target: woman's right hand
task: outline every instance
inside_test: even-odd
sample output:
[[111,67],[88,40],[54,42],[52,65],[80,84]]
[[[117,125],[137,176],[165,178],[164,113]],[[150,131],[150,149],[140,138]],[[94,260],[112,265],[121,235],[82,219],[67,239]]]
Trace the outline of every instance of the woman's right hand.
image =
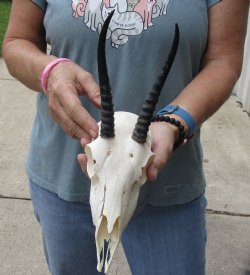
[[85,141],[85,143],[89,143],[92,139],[97,137],[98,133],[98,126],[96,121],[91,116],[81,103],[79,96],[86,96],[99,109],[101,104],[99,87],[95,81],[92,75],[73,62],[61,62],[52,69],[47,79],[47,88],[49,111],[50,115],[63,129],[66,133],[73,138]]

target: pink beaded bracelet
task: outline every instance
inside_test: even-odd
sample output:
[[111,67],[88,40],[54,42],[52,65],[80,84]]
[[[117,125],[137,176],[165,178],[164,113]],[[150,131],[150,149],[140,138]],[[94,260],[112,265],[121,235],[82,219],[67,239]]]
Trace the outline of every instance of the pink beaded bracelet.
[[43,90],[46,95],[47,95],[47,80],[50,73],[53,68],[58,64],[62,62],[71,62],[71,60],[66,58],[58,58],[54,60],[47,65],[42,73],[40,81],[41,81],[41,85]]

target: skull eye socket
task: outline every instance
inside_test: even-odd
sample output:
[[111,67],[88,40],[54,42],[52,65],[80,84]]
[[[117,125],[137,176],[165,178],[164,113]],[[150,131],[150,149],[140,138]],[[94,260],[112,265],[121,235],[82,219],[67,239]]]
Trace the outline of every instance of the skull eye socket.
[[93,158],[93,163],[96,164],[96,160],[94,159]]
[[130,158],[133,158],[134,156],[131,152],[129,155]]

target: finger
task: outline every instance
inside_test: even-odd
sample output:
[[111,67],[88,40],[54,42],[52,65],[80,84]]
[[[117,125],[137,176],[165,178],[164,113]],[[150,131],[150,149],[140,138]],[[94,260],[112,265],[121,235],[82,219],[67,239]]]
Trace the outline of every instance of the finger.
[[100,108],[101,106],[100,88],[96,82],[93,77],[90,73],[85,72],[85,73],[80,75],[78,80],[81,88],[84,92],[84,93],[96,107]]
[[81,139],[84,138],[85,140],[90,142],[92,138],[92,137],[71,119],[70,118],[66,113],[63,107],[58,104],[50,104],[49,110],[50,114],[54,121],[58,123],[65,132],[67,134],[73,138],[77,139]]
[[158,171],[156,167],[155,167],[153,163],[151,163],[148,167],[146,171],[147,179],[151,181],[157,180],[156,179],[158,174]]
[[81,144],[83,148],[85,148],[87,144],[88,144],[92,141],[86,138],[82,138],[80,141]]
[[166,164],[168,158],[168,154],[167,149],[164,145],[164,143],[156,143],[158,144],[153,144],[152,149],[153,153],[154,151],[155,157],[152,165],[156,168],[158,172],[160,171],[162,167]]
[[167,156],[166,151],[161,145],[155,144],[152,147],[152,151],[154,152],[155,156],[153,161],[148,167],[146,172],[148,180],[154,181],[157,177],[158,174],[161,169],[165,164],[167,160]]
[[98,135],[98,127],[97,123],[82,105],[80,100],[78,96],[72,92],[66,91],[68,92],[64,92],[60,93],[60,101],[65,111],[68,116],[73,121],[93,138],[96,138]]
[[87,156],[84,154],[78,154],[77,158],[80,164],[82,170],[86,176],[88,176],[87,169]]

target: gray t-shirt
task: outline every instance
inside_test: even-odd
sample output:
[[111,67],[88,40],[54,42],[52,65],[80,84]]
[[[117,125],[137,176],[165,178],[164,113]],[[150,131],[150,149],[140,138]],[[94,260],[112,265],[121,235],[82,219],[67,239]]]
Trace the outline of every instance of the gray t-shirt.
[[[44,21],[47,43],[51,45],[51,53],[56,56],[69,58],[93,74],[94,78],[98,81],[96,55],[99,32],[105,18],[110,10],[116,9],[110,26],[109,37],[106,44],[106,53],[115,110],[132,112],[138,115],[144,101],[154,82],[157,75],[161,69],[164,60],[169,51],[174,35],[175,23],[178,23],[180,30],[180,46],[173,67],[165,84],[157,106],[157,110],[170,103],[199,72],[201,59],[206,48],[208,31],[208,9],[220,0],[154,0],[150,1],[122,0],[117,1],[97,0],[32,0],[43,9],[45,14]],[[85,201],[89,199],[90,180],[83,175],[77,160],[77,154],[83,151],[79,142],[67,136],[64,132],[50,117],[48,113],[48,100],[44,93],[39,93],[37,97],[37,111],[32,132],[29,153],[26,168],[28,175],[34,182],[43,187],[58,194],[61,198],[71,201]],[[202,151],[200,143],[200,134],[198,130],[195,136],[187,146],[182,146],[175,151],[155,182],[148,182],[142,187],[139,200],[139,206],[146,202],[156,205],[170,205],[188,202],[204,193],[205,183],[202,166]],[[99,122],[100,112],[86,98],[82,97],[82,102],[95,119]]]

